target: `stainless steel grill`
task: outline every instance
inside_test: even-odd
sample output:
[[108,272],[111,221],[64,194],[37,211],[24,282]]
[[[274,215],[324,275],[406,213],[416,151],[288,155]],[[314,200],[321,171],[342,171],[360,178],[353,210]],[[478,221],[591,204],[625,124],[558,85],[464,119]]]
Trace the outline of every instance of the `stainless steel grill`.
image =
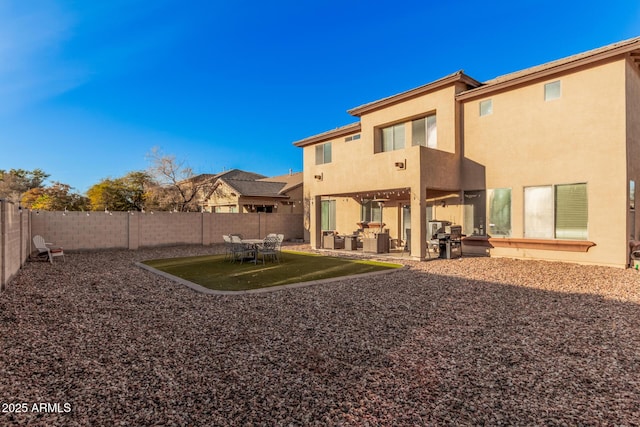
[[449,259],[461,257],[461,249],[462,227],[458,225],[446,225],[437,233],[437,237],[439,248],[439,254],[440,258]]

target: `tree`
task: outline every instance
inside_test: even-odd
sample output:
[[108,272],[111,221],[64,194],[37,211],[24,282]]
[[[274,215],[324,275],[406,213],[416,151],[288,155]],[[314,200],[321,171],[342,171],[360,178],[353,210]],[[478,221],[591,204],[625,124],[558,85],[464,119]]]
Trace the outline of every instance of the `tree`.
[[149,173],[161,188],[155,188],[154,200],[162,209],[175,209],[179,211],[196,211],[200,209],[199,202],[206,197],[213,191],[215,183],[214,175],[195,175],[192,169],[183,161],[178,161],[174,155],[165,155],[155,146],[147,156],[151,163]]
[[87,195],[90,201],[92,210],[103,210],[107,209],[115,211],[124,211],[135,210],[139,211],[143,209],[149,196],[149,191],[154,185],[152,178],[148,173],[139,171],[129,173],[123,177],[114,179],[104,179],[87,190]]
[[80,210],[84,210],[89,208],[89,200],[85,197],[77,193],[72,192],[72,186],[58,182],[54,182],[51,186],[40,189],[33,189],[26,193],[23,198],[24,202],[32,200],[30,208],[36,210],[58,211],[65,210],[75,211]]
[[42,188],[44,181],[50,176],[40,169],[35,169],[31,171],[22,169],[11,169],[8,171],[0,169],[0,198],[8,199],[14,202],[20,201],[23,194],[32,189]]

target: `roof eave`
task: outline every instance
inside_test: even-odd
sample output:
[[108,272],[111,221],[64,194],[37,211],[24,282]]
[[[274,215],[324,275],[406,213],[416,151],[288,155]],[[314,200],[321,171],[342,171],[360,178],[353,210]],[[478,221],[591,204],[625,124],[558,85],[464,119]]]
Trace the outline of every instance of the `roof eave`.
[[[635,51],[640,49],[640,38],[630,39],[627,43],[619,45],[615,45],[609,49],[598,51],[590,55],[575,58],[569,57],[548,63],[548,67],[539,68],[540,66],[533,68],[538,68],[528,73],[524,73],[510,78],[506,75],[506,79],[493,82],[490,81],[482,86],[457,94],[456,99],[461,101],[487,95],[489,93],[502,90],[507,88],[554,75],[560,73],[582,66],[606,60]],[[517,74],[521,72],[516,72],[512,74]]]
[[361,131],[361,122],[357,122],[344,126],[313,136],[294,142],[293,145],[300,147],[304,147],[310,145],[315,144],[344,136]]
[[367,113],[400,103],[424,94],[458,82],[461,82],[471,86],[480,86],[481,82],[477,81],[466,74],[461,70],[459,71],[427,84],[392,96],[356,107],[347,111],[351,115],[359,117]]

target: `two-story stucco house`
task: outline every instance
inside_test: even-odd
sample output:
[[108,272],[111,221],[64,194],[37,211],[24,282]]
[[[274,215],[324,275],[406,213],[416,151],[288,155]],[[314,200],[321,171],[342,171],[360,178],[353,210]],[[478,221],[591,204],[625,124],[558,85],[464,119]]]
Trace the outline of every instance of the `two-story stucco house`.
[[629,241],[639,238],[640,227],[635,208],[635,187],[640,178],[640,38],[635,38],[479,83],[461,71],[405,92],[351,109],[348,113],[360,119],[355,123],[295,142],[296,146],[303,148],[305,193],[307,202],[309,239],[313,247],[321,247],[322,231],[333,230],[347,235],[367,222],[388,230],[392,243],[407,244],[413,258],[428,258],[428,221],[438,219],[462,225],[463,253],[590,263],[623,267],[629,264]]

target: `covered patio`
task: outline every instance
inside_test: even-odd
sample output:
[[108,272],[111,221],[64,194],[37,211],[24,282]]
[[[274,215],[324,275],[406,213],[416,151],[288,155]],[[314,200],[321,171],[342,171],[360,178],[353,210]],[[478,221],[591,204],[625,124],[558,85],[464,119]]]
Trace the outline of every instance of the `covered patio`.
[[428,188],[420,192],[425,197],[417,197],[417,192],[408,187],[375,190],[366,190],[318,196],[310,203],[317,219],[313,225],[311,244],[312,248],[351,251],[358,251],[363,253],[394,254],[423,260],[438,257],[437,232],[443,224],[462,224],[461,191]]

